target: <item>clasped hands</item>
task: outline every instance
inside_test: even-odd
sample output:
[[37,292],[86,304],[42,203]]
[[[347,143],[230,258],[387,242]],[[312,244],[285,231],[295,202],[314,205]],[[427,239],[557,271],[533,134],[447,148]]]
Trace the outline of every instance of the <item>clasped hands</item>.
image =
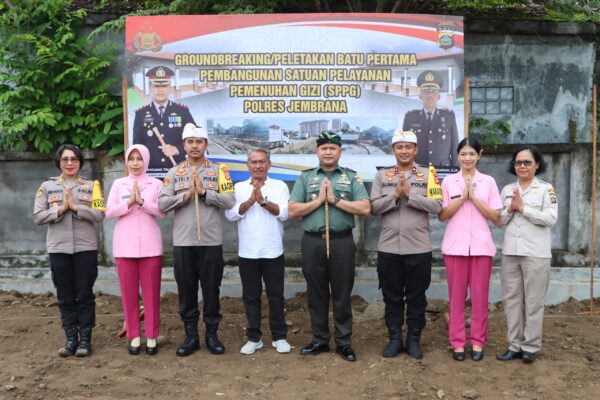
[[184,194],[184,200],[187,201],[195,194],[202,196],[207,192],[200,177],[197,169],[193,168],[192,171],[192,176],[190,182],[190,187]]
[[70,210],[74,212],[77,212],[77,204],[76,204],[72,194],[71,189],[70,187],[66,187],[64,195],[63,203],[59,209],[59,215],[63,215],[66,211]]
[[253,189],[251,194],[247,201],[247,202],[249,206],[250,207],[256,203],[262,205],[265,201],[264,197],[262,193],[261,189],[264,185],[264,181],[260,180],[256,180],[252,179],[251,182],[252,187],[253,185]]
[[329,204],[336,204],[336,199],[333,188],[329,179],[327,178],[323,178],[320,188],[319,194],[316,199],[320,204],[327,202]]
[[410,186],[407,180],[406,176],[404,172],[399,172],[399,173],[400,178],[397,184],[396,188],[394,192],[394,196],[398,199],[402,197],[410,198]]
[[131,196],[127,202],[128,208],[132,206],[135,202],[136,203],[141,206],[144,202],[144,201],[141,196],[141,192],[137,181],[134,181],[132,187]]
[[516,185],[513,189],[513,194],[511,202],[507,210],[508,213],[511,214],[516,211],[523,213],[524,209],[524,203],[520,193],[519,189]]

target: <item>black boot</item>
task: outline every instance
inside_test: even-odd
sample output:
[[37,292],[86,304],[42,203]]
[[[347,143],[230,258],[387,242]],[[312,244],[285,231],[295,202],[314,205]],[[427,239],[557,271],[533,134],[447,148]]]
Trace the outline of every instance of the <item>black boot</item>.
[[384,349],[383,354],[384,357],[395,357],[400,353],[404,352],[404,348],[401,329],[397,327],[389,327],[388,329],[390,341]]
[[217,333],[218,325],[207,325],[206,328],[205,342],[208,348],[212,354],[222,354],[225,352],[225,348],[223,344],[219,339]]
[[68,357],[74,355],[77,349],[78,345],[78,329],[75,327],[71,328],[65,329],[65,333],[67,339],[64,346],[59,350],[59,355],[62,357]]
[[185,322],[184,327],[186,338],[182,344],[177,350],[176,354],[179,356],[187,356],[191,354],[196,350],[200,349],[198,330],[197,322]]
[[92,328],[82,328],[80,331],[80,341],[75,353],[77,357],[85,357],[90,355],[91,353]]
[[421,335],[421,330],[417,329],[409,329],[407,337],[407,352],[412,358],[419,359],[423,358],[423,354],[419,344]]

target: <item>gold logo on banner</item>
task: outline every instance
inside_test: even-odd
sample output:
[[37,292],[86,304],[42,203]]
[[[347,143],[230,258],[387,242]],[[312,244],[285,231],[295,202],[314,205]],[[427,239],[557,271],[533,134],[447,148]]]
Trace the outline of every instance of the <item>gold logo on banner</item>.
[[437,27],[438,35],[438,40],[437,45],[441,48],[446,50],[454,47],[454,33],[456,25],[454,22],[448,21],[446,22],[442,22],[438,23]]
[[144,33],[138,32],[135,36],[133,40],[133,46],[136,51],[153,51],[155,52],[161,50],[163,44],[162,40],[157,33],[153,32]]

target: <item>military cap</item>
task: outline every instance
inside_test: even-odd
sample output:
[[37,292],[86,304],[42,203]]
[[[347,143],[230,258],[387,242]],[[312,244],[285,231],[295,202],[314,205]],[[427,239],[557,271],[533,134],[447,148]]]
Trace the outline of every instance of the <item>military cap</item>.
[[331,143],[340,146],[342,145],[341,138],[339,135],[332,131],[322,131],[319,136],[317,140],[317,147],[318,147],[324,144]]
[[174,76],[174,72],[170,68],[162,66],[158,66],[151,69],[146,73],[146,77],[148,77],[150,81],[153,85],[162,86],[167,86],[170,82],[172,76]]
[[207,140],[208,138],[208,133],[206,129],[202,127],[197,127],[192,123],[187,123],[184,127],[182,134],[182,140],[184,140],[188,138],[202,138]]
[[417,81],[417,85],[421,90],[426,89],[432,89],[439,90],[443,83],[443,80],[439,73],[431,70],[426,70],[419,75]]
[[404,131],[400,128],[398,128],[393,132],[392,141],[392,147],[395,143],[399,142],[412,143],[417,144],[417,136],[411,131]]

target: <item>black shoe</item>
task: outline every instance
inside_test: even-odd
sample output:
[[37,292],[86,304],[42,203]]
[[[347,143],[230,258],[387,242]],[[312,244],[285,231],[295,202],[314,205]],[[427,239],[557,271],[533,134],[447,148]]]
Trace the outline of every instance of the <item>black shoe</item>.
[[536,353],[524,351],[522,353],[522,358],[524,363],[533,363],[536,359]]
[[388,358],[393,357],[395,357],[401,353],[403,353],[405,350],[404,346],[402,342],[402,341],[401,337],[400,339],[390,339],[389,343],[386,346],[383,351],[383,356]]
[[507,349],[504,353],[500,355],[496,355],[496,360],[501,361],[509,361],[515,359],[522,358],[523,354],[523,352],[519,351],[513,351],[509,349]]
[[205,342],[209,350],[213,354],[222,354],[225,352],[225,348],[223,344],[219,339],[217,333],[217,326],[206,326]]
[[356,354],[355,353],[350,345],[344,345],[340,346],[336,346],[336,353],[338,353],[344,360],[348,361],[353,362],[357,360]]
[[423,358],[423,354],[419,343],[421,334],[420,330],[410,330],[407,336],[406,346],[407,352],[412,358],[419,359]]
[[81,328],[80,331],[80,341],[77,347],[75,354],[78,357],[86,357],[91,354],[91,350],[92,328]]
[[472,350],[471,355],[472,360],[475,361],[481,361],[484,357],[484,350],[482,349],[483,350],[479,351]]
[[158,345],[157,345],[153,347],[146,347],[146,353],[149,355],[153,356],[157,354]]
[[464,361],[465,359],[465,352],[463,351],[459,352],[457,351],[453,351],[453,359],[457,361]]
[[139,355],[140,353],[141,347],[139,346],[133,346],[129,345],[127,348],[129,354],[132,355]]
[[200,349],[200,346],[198,334],[197,322],[185,322],[184,326],[186,337],[184,341],[181,346],[177,349],[176,354],[179,356],[189,356],[195,351]]
[[313,341],[301,349],[300,352],[301,355],[316,355],[325,352],[329,352],[330,348],[328,344],[318,343],[320,342]]
[[65,329],[65,332],[67,339],[64,346],[58,352],[61,357],[68,357],[74,355],[76,351],[78,344],[78,330],[76,327],[74,328]]
[[383,351],[383,357],[395,357],[399,354],[405,351],[403,342],[402,333],[401,329],[397,327],[389,327],[388,329],[390,342],[386,346]]

